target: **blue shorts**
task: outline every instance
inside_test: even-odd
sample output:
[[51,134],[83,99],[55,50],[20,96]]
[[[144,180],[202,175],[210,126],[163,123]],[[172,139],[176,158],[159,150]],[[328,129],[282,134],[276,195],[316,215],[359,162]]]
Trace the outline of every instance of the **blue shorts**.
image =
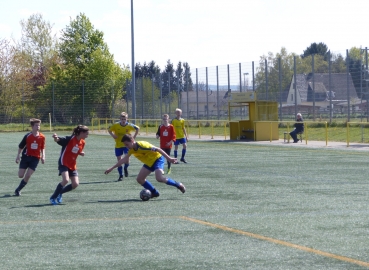
[[164,167],[165,159],[162,155],[161,157],[157,159],[151,167],[147,166],[148,165],[143,165],[143,167],[144,167],[152,172],[153,172],[157,169],[162,169],[163,171]]
[[176,142],[175,140],[174,145],[185,144],[187,142],[186,139],[187,138],[182,138],[180,139],[176,139]]
[[115,148],[115,154],[118,158],[118,156],[122,156],[124,154],[126,155],[128,152],[128,148],[124,147],[120,148]]
[[76,170],[71,170],[67,167],[63,165],[59,165],[59,177],[62,173],[63,172],[68,171],[68,173],[69,177],[78,176],[78,171]]
[[20,169],[25,169],[29,168],[35,171],[37,166],[38,166],[39,160],[37,157],[32,156],[22,155],[21,160],[19,166]]

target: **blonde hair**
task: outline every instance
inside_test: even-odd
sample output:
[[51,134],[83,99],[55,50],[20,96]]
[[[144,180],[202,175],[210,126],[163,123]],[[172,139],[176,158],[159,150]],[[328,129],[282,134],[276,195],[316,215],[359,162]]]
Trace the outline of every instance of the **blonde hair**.
[[163,114],[163,117],[168,117],[169,119],[169,115],[167,114]]
[[179,112],[182,113],[182,110],[178,108],[176,108],[175,112]]
[[127,118],[128,118],[128,114],[126,112],[122,112],[120,115],[121,117],[124,116]]

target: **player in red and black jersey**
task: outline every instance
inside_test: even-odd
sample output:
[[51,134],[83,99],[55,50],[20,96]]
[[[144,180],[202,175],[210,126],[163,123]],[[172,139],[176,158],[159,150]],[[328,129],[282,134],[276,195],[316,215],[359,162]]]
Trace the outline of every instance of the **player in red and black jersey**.
[[[53,135],[54,141],[61,145],[62,147],[60,156],[58,170],[59,168],[59,173],[62,177],[62,181],[58,184],[53,194],[50,198],[51,204],[56,205],[62,202],[62,194],[70,191],[78,187],[79,181],[77,169],[76,164],[76,160],[79,155],[84,156],[85,154],[83,151],[85,144],[85,140],[88,136],[89,130],[87,126],[79,125],[74,129],[72,136],[60,137],[55,133]],[[70,179],[72,184],[67,185]]]
[[[20,196],[22,190],[28,182],[31,176],[35,171],[40,159],[43,165],[45,161],[45,137],[40,131],[39,133],[40,128],[41,120],[33,118],[29,120],[32,128],[32,131],[26,134],[23,138],[18,147],[19,147],[17,155],[15,162],[19,165],[18,177],[22,179],[19,185],[15,191],[15,196]],[[22,157],[19,156],[22,152]]]
[[[168,114],[164,114],[162,120],[162,125],[159,126],[156,135],[156,139],[160,138],[160,148],[166,153],[170,156],[171,152],[172,145],[176,140],[176,134],[173,125],[169,123],[169,116]],[[168,168],[167,174],[170,174],[171,170],[171,164],[168,160],[167,162]]]

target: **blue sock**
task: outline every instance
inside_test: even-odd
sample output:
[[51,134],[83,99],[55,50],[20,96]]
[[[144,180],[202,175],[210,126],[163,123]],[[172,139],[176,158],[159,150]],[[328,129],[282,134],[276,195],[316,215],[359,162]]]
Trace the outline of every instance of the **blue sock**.
[[121,166],[119,167],[118,168],[119,176],[122,176],[123,175],[122,170],[122,166]]
[[146,189],[150,190],[150,192],[155,193],[155,191],[156,191],[154,186],[147,180],[145,180],[145,182],[142,186]]
[[124,167],[125,170],[128,168],[129,164],[125,164]]
[[22,179],[17,189],[18,191],[22,190],[27,183],[27,182],[24,181],[24,179]]
[[186,149],[182,149],[182,157],[181,158],[183,159],[186,153]]
[[177,158],[177,150],[174,150],[174,158]]
[[178,182],[177,182],[170,178],[167,178],[167,183],[165,184],[173,186],[178,187]]

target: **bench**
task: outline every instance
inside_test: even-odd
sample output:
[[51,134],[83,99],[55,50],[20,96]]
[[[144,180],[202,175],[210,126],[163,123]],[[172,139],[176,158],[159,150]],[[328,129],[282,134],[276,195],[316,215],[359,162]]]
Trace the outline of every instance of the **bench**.
[[[289,142],[289,132],[284,132],[284,142],[287,142],[285,141]],[[298,138],[300,141],[301,143],[302,141],[302,134],[304,133],[299,132],[301,133],[297,133]]]

